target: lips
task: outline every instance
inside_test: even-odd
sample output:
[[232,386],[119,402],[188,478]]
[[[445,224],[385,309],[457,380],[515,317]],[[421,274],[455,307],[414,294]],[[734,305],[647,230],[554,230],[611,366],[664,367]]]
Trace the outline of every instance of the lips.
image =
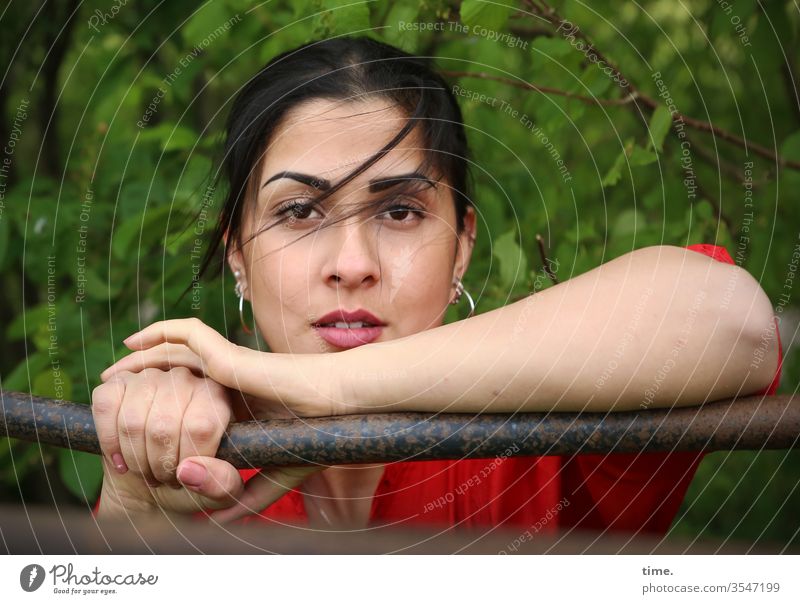
[[320,317],[312,326],[323,339],[334,346],[346,349],[370,343],[381,335],[385,323],[364,309],[353,311],[346,311],[342,309],[338,309]]

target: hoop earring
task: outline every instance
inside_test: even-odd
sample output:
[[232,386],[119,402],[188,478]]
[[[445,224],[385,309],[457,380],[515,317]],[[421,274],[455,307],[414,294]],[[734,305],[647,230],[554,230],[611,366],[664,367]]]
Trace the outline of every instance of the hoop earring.
[[454,279],[453,283],[456,285],[456,295],[450,304],[458,304],[463,293],[465,295],[470,306],[470,310],[467,316],[467,318],[473,317],[475,310],[475,304],[473,299],[469,293],[464,287],[460,279]]
[[248,327],[244,320],[243,306],[244,300],[244,296],[242,291],[241,282],[239,281],[239,277],[241,273],[238,270],[233,273],[236,278],[235,293],[238,298],[238,306],[240,321],[242,327],[246,334],[250,334],[254,333]]

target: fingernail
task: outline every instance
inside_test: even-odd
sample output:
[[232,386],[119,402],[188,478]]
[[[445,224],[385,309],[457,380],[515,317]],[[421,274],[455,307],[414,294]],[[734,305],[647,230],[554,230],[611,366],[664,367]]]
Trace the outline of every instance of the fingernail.
[[112,463],[115,468],[120,474],[125,474],[128,470],[128,468],[121,453],[114,453],[112,456]]
[[178,468],[177,477],[184,485],[192,487],[200,487],[205,480],[207,473],[206,469],[203,466],[193,462],[187,461]]

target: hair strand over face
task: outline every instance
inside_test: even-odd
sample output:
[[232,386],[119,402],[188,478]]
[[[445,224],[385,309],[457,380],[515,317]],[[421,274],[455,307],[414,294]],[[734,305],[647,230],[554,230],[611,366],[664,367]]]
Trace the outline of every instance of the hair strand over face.
[[[451,189],[456,212],[456,228],[461,233],[467,208],[472,202],[469,194],[468,149],[461,111],[453,94],[443,78],[431,68],[426,58],[414,56],[387,44],[365,37],[346,36],[310,42],[276,56],[249,81],[234,99],[226,126],[226,140],[220,178],[226,180],[227,194],[200,269],[201,276],[207,273],[223,240],[227,237],[227,245],[237,249],[245,243],[242,239],[242,219],[249,200],[255,199],[259,186],[260,167],[271,142],[290,111],[303,103],[321,99],[328,100],[356,101],[381,98],[400,108],[408,118],[403,127],[387,144],[330,188],[314,198],[313,203],[319,203],[340,189],[382,158],[418,127],[424,144],[425,160],[419,171],[430,173],[435,180],[446,179]],[[218,272],[224,265],[223,257],[214,272]]]

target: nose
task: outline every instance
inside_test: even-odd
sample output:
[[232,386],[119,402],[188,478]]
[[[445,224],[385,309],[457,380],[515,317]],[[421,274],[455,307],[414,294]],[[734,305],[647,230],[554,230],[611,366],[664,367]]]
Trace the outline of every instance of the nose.
[[323,277],[330,286],[353,289],[372,286],[379,281],[380,263],[378,258],[377,235],[373,222],[358,216],[327,226],[325,235],[329,242],[330,247],[325,247],[327,258],[323,264]]

